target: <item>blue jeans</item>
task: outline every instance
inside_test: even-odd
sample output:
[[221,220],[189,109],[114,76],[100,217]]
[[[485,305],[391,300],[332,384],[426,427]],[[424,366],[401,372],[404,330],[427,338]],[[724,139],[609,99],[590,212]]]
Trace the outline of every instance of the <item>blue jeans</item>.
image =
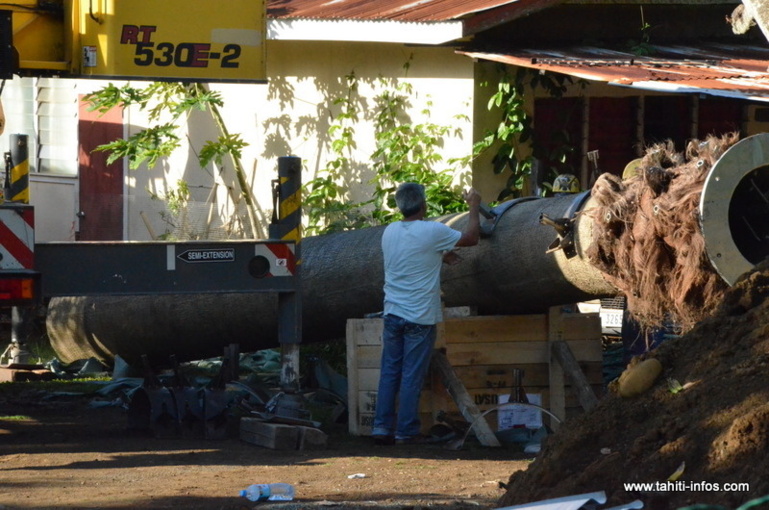
[[422,325],[413,323],[397,316],[388,314],[384,318],[383,346],[381,362],[381,370],[372,435],[394,435],[397,440],[419,435],[421,426],[418,409],[421,390],[429,367],[436,337],[436,325]]

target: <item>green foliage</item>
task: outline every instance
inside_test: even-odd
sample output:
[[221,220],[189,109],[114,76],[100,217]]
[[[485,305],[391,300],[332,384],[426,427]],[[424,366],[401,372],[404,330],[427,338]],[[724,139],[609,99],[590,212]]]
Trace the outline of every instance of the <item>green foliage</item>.
[[118,88],[110,82],[107,86],[91,94],[85,96],[83,100],[89,104],[88,111],[97,111],[104,115],[114,107],[126,107],[132,105],[140,105],[143,109],[149,100],[148,90],[143,90],[134,88],[128,85]]
[[190,192],[188,184],[183,180],[177,180],[177,189],[172,189],[166,194],[164,198],[169,210],[173,213],[176,214],[183,210],[190,198]]
[[342,375],[347,375],[346,343],[336,340],[326,342],[316,342],[308,344],[302,344],[300,347],[300,374],[308,375],[311,371],[311,362],[312,358],[323,359],[335,371]]
[[351,175],[352,153],[356,146],[354,125],[360,119],[360,109],[357,102],[359,80],[354,71],[345,76],[346,91],[343,96],[333,99],[332,104],[339,108],[339,112],[332,121],[328,131],[331,141],[329,145],[331,153],[335,156],[328,161],[327,165],[319,175],[304,185],[303,198],[304,209],[308,218],[308,225],[305,231],[310,235],[365,227],[370,224],[370,219],[361,208],[361,204],[353,203],[347,199],[345,180]]
[[38,381],[4,382],[0,383],[0,399],[4,400],[22,398],[27,400],[32,396],[48,393],[52,393],[61,392],[91,394],[97,391],[103,387],[103,383],[110,380],[108,377],[80,377],[69,379],[57,379],[49,381]]
[[[487,131],[482,139],[475,143],[472,154],[476,157],[487,150],[497,148],[492,160],[492,169],[495,174],[509,174],[505,186],[496,199],[500,201],[521,196],[527,178],[531,173],[535,159],[549,159],[563,162],[573,147],[569,144],[568,135],[565,131],[560,135],[565,138],[560,141],[554,154],[544,155],[544,149],[534,142],[532,117],[526,109],[524,94],[528,86],[532,91],[538,87],[545,89],[551,97],[561,97],[566,92],[568,84],[572,83],[571,78],[565,75],[550,73],[542,73],[524,68],[519,68],[515,76],[511,76],[507,67],[502,67],[501,76],[498,83],[496,92],[490,97],[487,106],[489,110],[500,110],[500,120],[496,129]],[[530,155],[523,155],[522,145],[532,143],[533,150]]]
[[394,193],[397,185],[403,182],[416,182],[425,185],[429,218],[462,210],[465,204],[458,191],[452,188],[453,173],[452,169],[436,170],[443,160],[440,150],[443,145],[443,140],[449,133],[450,127],[438,125],[429,121],[431,100],[421,113],[428,121],[414,124],[405,116],[413,92],[409,83],[402,83],[384,91],[376,99],[375,131],[376,149],[372,155],[373,167],[376,173],[373,216],[377,223],[386,224],[401,218],[394,201]]
[[[173,233],[180,228],[184,229],[187,217],[187,208],[191,198],[191,194],[189,186],[187,182],[181,179],[176,181],[176,187],[168,190],[165,194],[161,195],[154,193],[150,191],[150,195],[153,200],[159,200],[164,202],[167,210],[160,212],[160,216],[168,226],[167,231],[157,237],[163,240],[179,240],[177,235]],[[197,236],[190,236],[194,238]]]
[[643,6],[640,6],[641,26],[640,28],[641,36],[639,41],[631,39],[628,43],[628,46],[631,53],[638,56],[649,56],[654,54],[656,50],[651,43],[651,32],[653,28],[645,19],[643,10]]
[[[155,82],[142,89],[138,89],[128,85],[119,88],[111,83],[105,87],[84,97],[84,101],[89,105],[87,110],[105,113],[115,107],[138,106],[142,111],[147,111],[150,121],[157,122],[166,114],[171,117],[171,121],[150,127],[137,133],[126,139],[121,139],[99,146],[95,150],[109,153],[108,164],[124,157],[129,160],[129,168],[135,169],[145,162],[152,169],[160,158],[169,156],[180,144],[180,138],[175,134],[179,129],[178,122],[189,115],[192,111],[213,111],[224,104],[220,94],[206,89],[199,84],[188,84],[164,82]],[[225,133],[216,140],[207,142],[199,154],[199,163],[203,168],[213,161],[220,165],[224,156],[229,155],[239,159],[242,149],[248,144],[238,136]]]
[[[394,191],[401,182],[417,182],[425,185],[428,207],[428,216],[442,215],[463,210],[465,206],[460,191],[452,187],[453,176],[457,168],[468,163],[470,158],[444,160],[441,152],[446,136],[461,136],[461,129],[438,125],[429,120],[432,106],[429,100],[420,114],[426,120],[418,123],[413,122],[408,113],[415,92],[409,83],[382,78],[378,80],[378,91],[373,100],[373,107],[366,111],[367,118],[373,121],[375,129],[375,149],[370,157],[375,175],[369,182],[373,187],[372,199],[361,202],[350,201],[348,180],[352,174],[352,155],[355,148],[355,125],[362,115],[358,93],[359,80],[353,72],[346,76],[346,93],[331,103],[340,108],[340,112],[334,119],[328,131],[331,138],[330,149],[334,155],[320,175],[306,184],[303,197],[309,225],[306,231],[310,234],[321,234],[393,222],[400,217],[394,201]],[[407,71],[410,66],[410,59],[403,67]]]
[[214,162],[219,166],[221,166],[225,157],[229,155],[233,155],[240,159],[243,150],[248,144],[241,139],[238,135],[227,134],[219,136],[216,141],[207,141],[199,152],[198,156],[201,166],[206,167],[209,163]]
[[98,146],[94,151],[108,152],[107,164],[110,164],[121,158],[126,157],[129,162],[129,169],[137,169],[146,160],[149,168],[153,168],[160,158],[170,155],[180,144],[180,138],[174,133],[179,127],[173,124],[167,123],[162,125],[152,127],[139,132],[126,139],[119,139],[109,143]]

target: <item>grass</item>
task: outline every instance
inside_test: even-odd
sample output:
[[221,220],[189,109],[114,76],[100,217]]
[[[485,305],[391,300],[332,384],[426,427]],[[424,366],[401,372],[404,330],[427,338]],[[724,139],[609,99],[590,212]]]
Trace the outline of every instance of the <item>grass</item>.
[[32,420],[32,418],[28,416],[22,415],[12,415],[4,416],[0,415],[0,420],[5,421],[23,421]]
[[67,380],[60,379],[49,381],[0,382],[0,397],[6,397],[18,395],[25,393],[50,393],[61,392],[84,393],[92,393],[101,388],[102,382],[110,380],[109,378],[79,378]]

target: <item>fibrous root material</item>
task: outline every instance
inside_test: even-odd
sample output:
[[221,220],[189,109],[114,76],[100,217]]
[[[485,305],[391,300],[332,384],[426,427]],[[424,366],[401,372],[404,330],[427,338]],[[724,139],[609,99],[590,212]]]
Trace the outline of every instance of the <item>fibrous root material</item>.
[[652,329],[672,320],[685,332],[715,309],[728,286],[717,273],[708,259],[699,220],[699,202],[704,183],[709,171],[727,149],[739,140],[737,133],[718,137],[712,136],[702,140],[692,140],[684,153],[677,153],[671,141],[649,147],[638,166],[636,175],[625,179],[606,173],[598,178],[592,190],[592,196],[597,206],[584,212],[593,218],[593,243],[586,252],[591,262],[604,273],[605,278],[626,296],[628,310],[641,326]]

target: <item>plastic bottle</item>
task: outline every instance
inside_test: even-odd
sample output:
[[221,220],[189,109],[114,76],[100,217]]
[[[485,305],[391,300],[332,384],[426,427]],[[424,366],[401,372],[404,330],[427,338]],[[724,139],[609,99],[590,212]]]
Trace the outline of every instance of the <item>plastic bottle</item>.
[[246,498],[251,501],[288,501],[293,500],[295,493],[294,487],[286,483],[272,483],[268,484],[254,484],[245,489],[240,491],[240,496]]

